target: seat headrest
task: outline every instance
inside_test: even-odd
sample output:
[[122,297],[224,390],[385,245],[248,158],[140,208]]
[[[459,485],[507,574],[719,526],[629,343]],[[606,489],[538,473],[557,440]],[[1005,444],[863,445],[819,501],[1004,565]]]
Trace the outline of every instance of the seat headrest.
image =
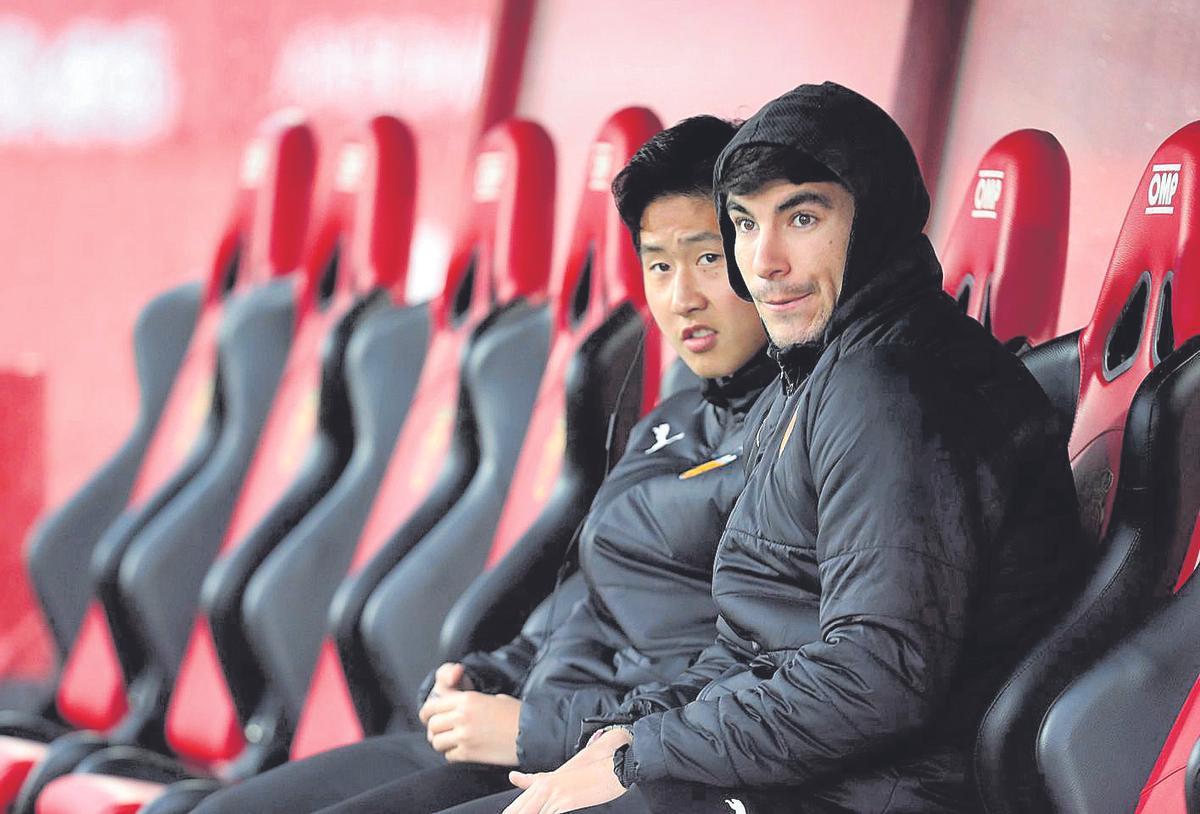
[[626,299],[638,308],[643,310],[645,302],[640,263],[634,252],[628,233],[613,204],[611,192],[611,180],[642,144],[663,127],[654,112],[642,107],[629,107],[617,111],[603,124],[588,151],[583,190],[571,234],[569,251],[551,286],[556,302],[555,329],[567,329],[591,309],[607,313]]
[[985,325],[1004,343],[1022,336],[1033,346],[1054,337],[1061,299],[1067,249],[1070,194],[1070,168],[1064,149],[1050,133],[1027,128],[1008,134],[991,146],[982,158],[956,218],[942,256],[945,290],[964,304],[967,313]]
[[533,122],[513,119],[497,125],[484,134],[476,153],[471,185],[471,201],[453,249],[443,288],[433,308],[435,325],[444,326],[467,314],[480,319],[495,307],[521,297],[538,299],[545,294],[553,239],[555,177],[553,144],[544,129]]
[[303,256],[316,163],[316,140],[312,128],[297,111],[288,108],[265,119],[243,151],[233,211],[222,234],[206,286],[204,302],[210,303],[220,299],[237,286],[291,273],[299,266]]
[[394,303],[403,304],[413,220],[416,166],[415,141],[408,127],[394,116],[382,115],[373,118],[362,132],[342,145],[325,198],[324,213],[306,252],[305,265],[307,289],[300,301],[309,305],[315,297],[328,298],[335,292],[345,297],[379,288],[389,289]]
[[1146,167],[1126,215],[1091,321],[1081,332],[1079,340],[1081,376],[1079,406],[1071,440],[1072,457],[1100,435],[1109,431],[1119,431],[1136,388],[1156,363],[1200,329],[1200,270],[1192,268],[1200,259],[1193,236],[1200,175],[1200,121],[1181,128],[1162,143]]

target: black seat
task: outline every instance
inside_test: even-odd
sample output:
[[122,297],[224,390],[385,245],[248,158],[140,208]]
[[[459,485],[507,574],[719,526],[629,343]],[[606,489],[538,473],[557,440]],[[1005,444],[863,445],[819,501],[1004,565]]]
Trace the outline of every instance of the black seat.
[[[1158,148],[1146,169],[1127,213],[1092,319],[1078,335],[1079,392],[1069,447],[1085,534],[1098,543],[1095,563],[1065,616],[1029,654],[1001,688],[983,716],[976,741],[974,767],[985,810],[993,814],[1052,812],[1044,781],[1036,765],[1036,741],[1043,716],[1059,693],[1170,590],[1180,563],[1149,551],[1124,518],[1112,522],[1127,415],[1141,381],[1183,339],[1199,331],[1193,313],[1199,300],[1194,290],[1188,218],[1159,216],[1157,210],[1146,211],[1147,190],[1165,166],[1192,159],[1200,145],[1200,125],[1189,125],[1171,136]],[[1196,194],[1195,179],[1181,175],[1175,205],[1185,213]],[[1066,404],[1070,373],[1048,382],[1052,398]],[[1071,370],[1074,358],[1067,352],[1064,370]],[[1062,586],[1066,597],[1076,586]]]
[[1133,812],[1144,794],[1142,811],[1183,811],[1185,768],[1194,741],[1173,736],[1181,727],[1195,733],[1200,722],[1188,701],[1200,672],[1200,603],[1200,584],[1191,578],[1176,595],[1169,595],[1176,582],[1191,575],[1196,552],[1192,549],[1200,498],[1200,337],[1195,337],[1161,363],[1142,383],[1129,414],[1108,549],[1093,587],[1106,591],[1093,600],[1112,607],[1158,605],[1159,609],[1079,677],[1049,706],[1038,737],[1037,756],[1055,811],[1064,814]]
[[[483,634],[496,644],[514,634],[521,621],[550,590],[565,547],[605,474],[605,447],[611,415],[617,414],[614,445],[622,449],[625,435],[640,414],[644,398],[655,399],[656,377],[644,388],[639,350],[649,317],[645,313],[640,266],[627,239],[612,240],[623,232],[606,183],[593,166],[589,172],[565,267],[555,285],[548,366],[537,385],[515,366],[520,337],[496,330],[485,338],[490,347],[468,367],[469,413],[476,427],[482,464],[463,499],[372,590],[357,627],[338,641],[343,660],[361,665],[363,678],[351,687],[366,732],[379,732],[415,722],[418,687],[444,651],[470,646],[480,622],[495,629]],[[595,143],[609,145],[607,167],[620,167],[660,126],[656,117],[643,108],[628,108],[613,115],[601,128]],[[481,573],[508,561],[504,581],[517,587],[520,598],[510,613],[500,614],[491,606],[477,612],[461,607],[446,631],[442,628],[456,602]],[[524,433],[520,410],[527,404],[533,410]],[[657,371],[657,352],[648,367]]]
[[[58,738],[25,783],[13,810],[32,813],[36,795],[45,783],[78,761],[78,749],[117,743],[133,743],[164,751],[163,720],[168,694],[179,664],[204,573],[222,541],[275,397],[298,323],[297,298],[304,284],[293,275],[282,275],[231,299],[220,325],[211,412],[206,423],[213,437],[211,449],[191,479],[134,533],[116,536],[111,528],[94,551],[92,565],[96,594],[104,613],[101,623],[89,627],[85,622],[59,686],[58,706],[70,722],[87,727],[91,714],[117,712],[120,720],[100,738],[85,734]],[[285,138],[295,138],[306,146],[309,172],[299,185],[301,211],[307,213],[315,146],[310,127],[300,125]],[[119,664],[115,683],[101,684],[88,668],[113,648]],[[263,269],[251,267],[247,279],[263,276]],[[287,258],[285,268],[295,268],[296,258]]]
[[352,521],[362,531],[337,537],[310,537],[280,550],[265,566],[246,596],[248,634],[267,679],[282,697],[288,722],[298,722],[291,754],[301,755],[358,737],[358,722],[346,700],[345,681],[333,642],[324,638],[331,597],[348,570],[356,575],[367,563],[404,555],[406,534],[418,537],[433,527],[466,490],[479,460],[471,428],[457,408],[461,399],[460,370],[483,326],[533,310],[544,294],[549,262],[549,243],[543,233],[553,214],[553,153],[548,134],[532,122],[511,121],[491,129],[479,146],[474,198],[451,260],[441,296],[429,306],[429,339],[418,384],[394,446],[377,451],[389,460],[374,493],[354,496],[363,503],[349,512],[367,511],[365,518]]

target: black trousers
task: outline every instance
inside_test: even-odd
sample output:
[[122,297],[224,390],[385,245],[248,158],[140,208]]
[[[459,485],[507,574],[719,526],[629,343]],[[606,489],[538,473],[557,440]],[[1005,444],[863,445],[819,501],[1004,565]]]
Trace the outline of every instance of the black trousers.
[[[490,800],[493,795],[515,791],[508,779],[508,768],[476,764],[445,764],[439,767],[414,773],[320,810],[320,814],[433,814],[444,809],[481,798]],[[495,809],[500,812],[506,803]]]
[[310,814],[415,773],[447,764],[443,757],[430,747],[422,731],[376,737],[314,756],[305,760],[288,763],[215,794],[194,810],[193,814]]
[[[754,809],[728,791],[686,783],[666,782],[633,787],[619,798],[604,804],[577,810],[583,814],[754,814]],[[438,814],[498,814],[519,796],[519,791],[508,791],[446,809]],[[408,810],[396,807],[399,801],[393,799],[391,809],[371,809],[379,813]]]

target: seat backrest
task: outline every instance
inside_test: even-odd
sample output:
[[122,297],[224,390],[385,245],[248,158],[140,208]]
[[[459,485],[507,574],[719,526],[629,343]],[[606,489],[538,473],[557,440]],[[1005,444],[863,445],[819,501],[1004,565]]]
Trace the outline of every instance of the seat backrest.
[[[464,492],[477,463],[469,427],[456,428],[461,360],[475,333],[488,322],[488,315],[511,308],[517,302],[536,303],[543,298],[549,270],[554,182],[553,148],[547,133],[532,122],[510,121],[491,129],[481,141],[475,160],[471,203],[454,249],[442,294],[430,306],[430,339],[419,380],[394,446],[386,450],[387,465],[359,533],[320,541],[321,552],[295,555],[320,559],[311,566],[296,565],[308,578],[300,584],[270,579],[273,589],[295,592],[298,615],[290,617],[284,628],[270,623],[273,614],[254,612],[263,625],[253,624],[252,641],[270,676],[276,677],[290,720],[302,719],[295,743],[302,745],[305,729],[320,741],[346,720],[357,726],[332,639],[321,640],[331,597],[347,571],[359,572],[403,527],[423,536]],[[294,573],[291,565],[274,567],[275,576]],[[326,726],[324,713],[333,709]]]
[[958,301],[966,313],[989,328],[1000,341],[1017,345],[1038,345],[1054,336],[1062,297],[1068,236],[1070,171],[1066,154],[1057,140],[1048,132],[1026,129],[1009,133],[991,146],[980,161],[971,187],[966,194],[941,256],[945,290]]
[[[166,724],[168,743],[184,758],[219,772],[246,748],[243,728],[263,700],[265,680],[252,656],[242,622],[241,599],[252,573],[283,538],[322,499],[349,463],[355,439],[344,366],[348,344],[354,330],[391,287],[404,288],[407,258],[395,250],[409,241],[397,230],[411,225],[415,155],[411,133],[397,118],[385,116],[374,119],[368,129],[370,148],[356,141],[343,147],[324,214],[306,258],[305,290],[301,292],[299,329],[290,352],[288,367],[214,566],[204,580],[202,602],[171,699]],[[356,198],[361,195],[373,203],[360,210],[371,229],[355,232]],[[266,738],[255,739],[260,751],[270,748]],[[368,265],[363,271],[354,268],[355,257]],[[368,245],[358,253],[355,236]],[[376,177],[366,175],[369,163]],[[376,240],[375,231],[388,233]]]
[[[91,594],[87,571],[77,566],[88,559],[101,531],[114,522],[120,512],[144,504],[180,466],[200,433],[211,386],[216,325],[228,294],[248,288],[242,256],[251,245],[274,244],[276,260],[290,264],[298,252],[303,234],[300,208],[287,197],[255,218],[261,204],[293,194],[292,187],[308,173],[304,142],[292,121],[273,116],[246,148],[232,214],[219,240],[206,281],[186,284],[156,297],[140,314],[133,339],[140,394],[139,412],[132,431],[117,453],[73,496],[42,519],[30,536],[26,552],[28,567],[61,658],[65,658],[76,635]],[[292,266],[271,266],[277,273]],[[264,225],[262,230],[253,230],[256,220]]]
[[[526,581],[528,610],[550,591],[563,549],[605,475],[605,452],[610,416],[617,415],[614,444],[618,450],[639,415],[644,390],[657,391],[657,375],[644,387],[639,349],[650,318],[645,304],[640,265],[610,197],[611,176],[662,126],[645,108],[626,108],[608,118],[591,147],[584,189],[565,266],[555,278],[549,358],[539,383],[517,388],[537,392],[523,439],[508,427],[520,413],[523,397],[511,394],[512,363],[482,363],[471,371],[469,409],[478,434],[482,462],[467,493],[370,594],[356,635],[338,640],[344,662],[369,666],[370,678],[362,678],[351,688],[366,732],[380,732],[394,723],[415,721],[416,692],[423,679],[437,663],[442,626],[453,605],[479,574],[511,556],[543,566],[540,586]],[[520,345],[519,330],[486,338],[498,360]],[[646,369],[658,371],[657,342],[654,350],[644,347]],[[618,395],[624,385],[626,391],[618,406]]]
[[1159,609],[1071,684],[1049,708],[1037,739],[1038,760],[1056,812],[1074,814],[1115,811],[1163,814],[1183,812],[1185,770],[1192,746],[1200,735],[1199,693],[1200,649],[1191,645],[1200,633],[1200,581],[1190,578],[1195,567],[1193,546],[1200,503],[1200,355],[1200,338],[1193,338],[1169,356],[1144,380],[1130,410],[1121,462],[1120,480],[1110,536],[1129,540],[1113,545],[1137,572],[1115,584],[1113,590],[1161,598],[1178,579],[1185,583],[1178,593],[1159,602]]
[[1177,339],[1196,335],[1200,298],[1196,289],[1200,270],[1189,268],[1199,261],[1192,236],[1199,181],[1195,169],[1200,153],[1200,122],[1178,130],[1158,148],[1141,179],[1121,231],[1093,316],[1077,337],[1080,380],[1076,414],[1069,446],[1085,532],[1100,540],[1098,562],[1070,610],[1001,688],[982,720],[975,752],[975,769],[987,812],[1032,812],[1048,810],[1046,791],[1035,764],[1034,745],[1042,715],[1065,685],[1143,615],[1151,603],[1170,590],[1179,574],[1179,563],[1165,565],[1167,557],[1147,556],[1120,520],[1108,534],[1127,415],[1136,390],[1151,369],[1175,348]]
[[[127,711],[121,668],[102,605],[93,598],[93,575],[102,572],[109,583],[114,583],[121,555],[131,539],[192,479],[214,451],[223,413],[222,404],[214,400],[219,329],[228,318],[229,305],[267,280],[289,274],[300,256],[314,170],[313,137],[309,126],[287,115],[268,118],[245,152],[240,170],[237,206],[224,235],[202,294],[199,316],[160,418],[142,461],[126,507],[94,545],[91,570],[79,568],[79,558],[72,560],[72,572],[87,578],[77,595],[90,602],[72,641],[56,696],[61,715],[81,726],[103,731],[115,725]],[[260,258],[267,266],[256,269],[251,258]],[[33,568],[34,579],[40,581],[39,569]]]

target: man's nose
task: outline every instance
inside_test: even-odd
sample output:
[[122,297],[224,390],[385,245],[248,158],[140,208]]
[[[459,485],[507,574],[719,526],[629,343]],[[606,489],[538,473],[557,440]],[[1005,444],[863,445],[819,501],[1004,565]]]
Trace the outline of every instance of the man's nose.
[[706,300],[697,285],[692,272],[686,269],[680,269],[675,275],[673,280],[671,306],[674,313],[683,315],[705,308]]
[[784,276],[790,271],[790,267],[783,238],[773,229],[763,228],[755,244],[752,259],[751,270],[754,275],[764,279],[772,279]]

